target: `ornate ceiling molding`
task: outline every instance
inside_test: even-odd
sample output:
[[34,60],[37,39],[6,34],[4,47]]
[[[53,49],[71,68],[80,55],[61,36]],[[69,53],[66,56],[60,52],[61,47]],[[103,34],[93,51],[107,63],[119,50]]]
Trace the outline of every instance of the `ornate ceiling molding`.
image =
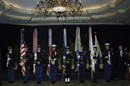
[[[5,13],[2,11],[0,11],[0,15],[4,15],[3,16],[15,19],[24,20],[37,21],[57,21],[57,19],[56,17],[52,17],[46,18],[44,18],[46,19],[37,17],[23,16],[19,16],[6,13]],[[117,15],[121,13],[125,13],[129,11],[130,11],[130,6],[125,9],[120,9],[114,12],[106,14],[98,15],[93,15],[86,17],[76,17],[75,20],[87,20],[98,19],[105,18]],[[74,20],[74,18],[72,17],[70,17],[67,19],[66,20]],[[65,20],[64,18],[59,18],[58,20]]]
[[[96,9],[86,10],[86,12],[83,12],[83,16],[84,15],[88,13],[94,13],[101,12],[107,10],[111,8],[115,8],[123,2],[125,0],[117,0],[115,3],[106,5],[106,6]],[[6,4],[1,0],[0,1],[0,6],[4,8],[5,9],[11,10],[17,12],[27,14],[33,14],[31,10],[21,9],[16,7],[12,5],[8,5]],[[53,15],[54,15],[54,14],[53,13]]]
[[89,23],[85,22],[87,23],[35,23],[31,24],[33,23],[27,24],[14,24],[17,25],[24,25],[35,26],[42,25],[43,27],[43,25],[47,26],[50,25],[48,26],[53,25],[92,25],[105,24],[109,24],[107,25],[111,24],[109,25],[116,25],[114,24],[119,25],[121,25],[121,23],[113,23],[115,22],[111,23],[106,23],[102,22],[98,23],[97,22],[93,23]]

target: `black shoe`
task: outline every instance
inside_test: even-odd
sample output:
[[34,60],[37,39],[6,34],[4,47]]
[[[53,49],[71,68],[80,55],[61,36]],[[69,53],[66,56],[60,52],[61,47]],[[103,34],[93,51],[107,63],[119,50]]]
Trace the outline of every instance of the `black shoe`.
[[55,84],[55,81],[50,82],[53,84]]
[[14,83],[11,81],[7,82],[10,83]]
[[93,81],[93,83],[97,83],[97,81]]
[[80,81],[80,83],[84,83],[84,81]]
[[68,82],[65,83],[68,84]]
[[41,84],[41,82],[37,82],[37,84]]
[[23,82],[26,84],[28,82]]

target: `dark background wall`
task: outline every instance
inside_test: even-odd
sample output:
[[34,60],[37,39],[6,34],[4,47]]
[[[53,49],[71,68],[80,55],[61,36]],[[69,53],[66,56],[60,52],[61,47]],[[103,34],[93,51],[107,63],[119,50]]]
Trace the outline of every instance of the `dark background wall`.
[[[10,44],[14,48],[18,45],[20,44],[20,28],[21,30],[23,26],[24,27],[25,31],[25,43],[29,46],[29,50],[32,51],[33,41],[33,32],[34,28],[37,28],[38,30],[38,41],[40,45],[41,45],[43,50],[45,50],[44,47],[45,49],[44,43],[48,44],[48,29],[51,28],[52,28],[52,35],[53,43],[56,43],[54,44],[59,45],[63,43],[63,30],[65,26],[67,30],[67,40],[72,40],[70,41],[75,42],[75,37],[76,25],[58,26],[24,26],[17,25],[1,24],[0,27],[0,47],[2,52],[2,56],[5,57],[7,50],[8,52],[8,47]],[[111,43],[111,47],[113,47],[115,51],[118,50],[118,47],[121,43],[124,46],[128,46],[126,47],[130,48],[130,26],[126,25],[127,26],[119,25],[91,25],[93,34],[93,41],[94,39],[94,34],[95,30],[97,32],[97,36],[100,46],[104,47],[104,43],[106,42],[110,42]],[[89,46],[88,45],[88,33],[89,25],[82,25],[80,26],[79,26],[81,30],[81,38],[82,44]],[[16,48],[15,50],[17,50]],[[69,43],[68,44],[69,46]]]

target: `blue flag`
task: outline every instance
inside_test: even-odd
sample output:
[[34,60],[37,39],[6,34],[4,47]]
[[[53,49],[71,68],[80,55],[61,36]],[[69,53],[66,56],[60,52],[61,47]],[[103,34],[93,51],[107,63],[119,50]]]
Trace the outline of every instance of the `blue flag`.
[[[64,29],[63,34],[63,38],[64,50],[64,55],[66,58],[66,50],[67,42],[66,37],[67,37],[66,33],[66,29]],[[63,58],[64,67],[63,68],[63,72],[66,76],[67,75],[66,72],[66,61],[65,63],[66,59],[65,57],[65,59]]]

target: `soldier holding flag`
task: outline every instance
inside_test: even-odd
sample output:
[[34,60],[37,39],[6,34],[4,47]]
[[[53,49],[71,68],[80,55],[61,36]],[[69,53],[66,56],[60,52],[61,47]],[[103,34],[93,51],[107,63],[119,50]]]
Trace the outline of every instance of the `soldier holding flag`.
[[[97,82],[97,78],[98,68],[98,60],[100,57],[100,53],[97,52],[97,45],[95,45],[93,46],[94,54],[93,58],[95,62],[95,66],[94,64],[95,68],[95,71],[93,73],[93,83],[96,83]],[[90,63],[91,65],[91,62]]]
[[9,82],[7,83],[13,83],[13,75],[15,63],[16,57],[15,53],[12,52],[13,49],[10,45],[8,48],[9,53],[8,51],[6,55],[7,59],[7,64],[6,65],[8,68],[7,72],[8,74],[8,80]]
[[56,45],[54,44],[52,44],[52,56],[50,60],[50,64],[51,62],[50,67],[50,73],[51,77],[50,78],[53,85],[56,81],[56,76],[57,72],[58,60],[57,62],[58,58],[58,54],[56,50]]
[[45,62],[44,58],[44,54],[41,50],[41,46],[39,45],[38,45],[37,58],[33,58],[36,60],[36,74],[37,84],[41,84],[42,74],[43,66],[44,60]]
[[69,84],[70,83],[71,73],[71,64],[72,54],[69,50],[69,46],[66,46],[66,56],[67,57],[63,56],[63,59],[65,59],[65,63],[67,65],[64,65],[64,62],[63,65],[63,69],[65,67],[66,68],[66,72],[65,70],[66,73],[63,74],[65,74],[64,77],[65,75],[65,80],[66,84]]
[[86,62],[86,51],[83,50],[83,45],[81,45],[81,51],[79,55],[80,56],[79,63],[77,60],[77,62],[79,65],[79,75],[80,83],[84,83],[85,70]]
[[[30,64],[30,51],[28,50],[28,46],[26,45],[24,46],[25,50],[26,56],[23,56],[23,60],[25,61],[25,76],[23,76],[24,83],[27,83],[28,81],[29,70]],[[21,66],[21,63],[20,64]]]
[[105,43],[105,47],[106,49],[103,53],[104,62],[105,66],[105,76],[106,82],[110,82],[111,76],[111,66],[112,68],[111,62],[112,58],[110,57],[112,57],[112,53],[110,49],[109,48],[110,43]]

